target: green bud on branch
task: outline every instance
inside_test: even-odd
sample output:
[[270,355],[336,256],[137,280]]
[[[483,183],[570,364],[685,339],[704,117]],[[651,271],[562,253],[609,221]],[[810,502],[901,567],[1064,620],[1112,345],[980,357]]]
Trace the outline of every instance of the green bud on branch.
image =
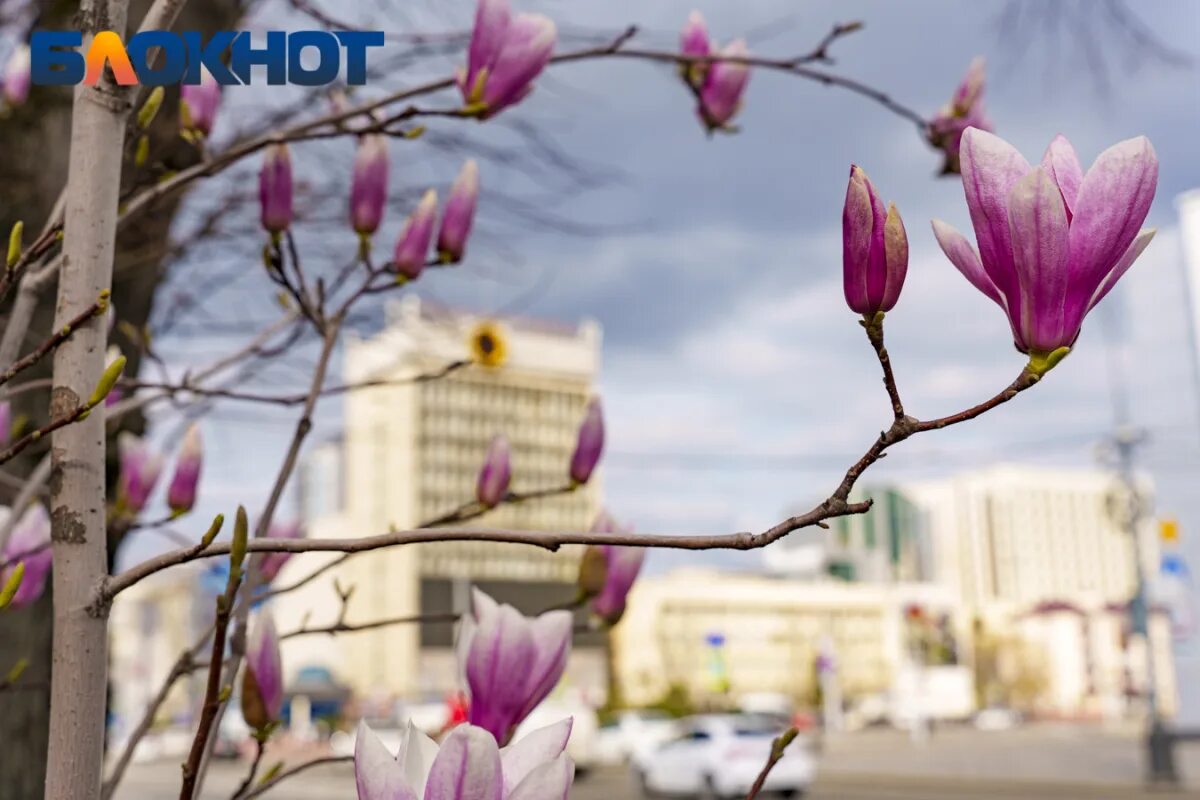
[[10,233],[7,255],[6,266],[9,270],[13,269],[21,257],[22,251],[22,247],[23,231],[24,225],[23,221],[17,221],[13,226]]
[[140,129],[146,130],[153,121],[161,108],[165,94],[164,87],[158,86],[152,90],[139,112],[137,118],[137,124]]
[[118,355],[106,368],[87,404],[87,408],[93,408],[101,404],[112,390],[124,371],[127,361],[123,355]]
[[25,572],[25,566],[24,562],[18,562],[0,592],[0,609],[7,607],[12,601],[20,588]]

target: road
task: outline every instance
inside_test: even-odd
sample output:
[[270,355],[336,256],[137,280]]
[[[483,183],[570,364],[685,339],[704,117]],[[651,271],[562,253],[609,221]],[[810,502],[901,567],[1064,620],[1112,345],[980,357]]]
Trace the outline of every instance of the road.
[[[1046,782],[1013,782],[964,778],[929,778],[832,775],[822,777],[805,800],[1144,800],[1196,800],[1200,793],[1144,791],[1131,787],[1105,787],[1095,784],[1058,784]],[[270,800],[355,800],[353,774],[347,766],[316,769],[282,785],[264,796]],[[131,770],[128,782],[117,796],[118,800],[174,800],[178,791],[178,765],[158,764],[151,766],[139,766]],[[571,794],[572,800],[642,800],[623,770],[610,768],[591,773],[577,782]],[[234,764],[220,763],[207,785],[203,800],[227,800],[243,774]]]
[[[939,729],[928,743],[915,743],[902,733],[884,730],[865,731],[832,739],[821,749],[819,780],[805,800],[1143,800],[1200,800],[1200,744],[1177,747],[1177,761],[1190,791],[1148,792],[1137,786],[1142,772],[1140,745],[1132,731],[1063,725],[1038,725],[1005,732],[982,733],[966,728]],[[268,800],[355,800],[355,790],[351,767],[343,764],[310,770],[263,796]],[[170,800],[178,796],[179,764],[170,760],[133,767],[116,800]],[[571,795],[573,800],[641,800],[623,769],[597,770],[578,781]],[[217,762],[202,800],[227,800],[244,777],[245,766],[237,762]]]

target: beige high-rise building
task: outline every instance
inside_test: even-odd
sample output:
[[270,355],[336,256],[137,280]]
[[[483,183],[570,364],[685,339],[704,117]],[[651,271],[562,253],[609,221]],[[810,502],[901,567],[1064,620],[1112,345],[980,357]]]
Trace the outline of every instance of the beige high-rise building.
[[[933,580],[954,589],[966,605],[976,608],[996,603],[1025,607],[1042,602],[1066,600],[1085,603],[1125,602],[1132,595],[1136,581],[1133,542],[1121,527],[1115,513],[1124,503],[1112,475],[1103,471],[1055,469],[1022,465],[1000,465],[939,480],[905,485],[904,492],[925,509],[932,544]],[[1146,564],[1158,564],[1156,536],[1144,536]]]
[[[343,440],[320,447],[306,460],[303,492],[310,536],[361,536],[420,526],[473,500],[480,466],[493,436],[505,434],[512,448],[513,492],[525,492],[566,486],[570,458],[586,402],[593,393],[600,357],[600,330],[593,322],[567,327],[535,320],[491,320],[433,309],[411,296],[390,307],[387,327],[375,337],[347,343],[343,377],[348,384],[379,383],[346,395]],[[276,614],[297,624],[308,614],[311,626],[336,619],[341,608],[332,581],[352,590],[345,621],[353,623],[464,609],[472,583],[530,612],[570,600],[580,551],[566,547],[555,553],[522,545],[449,542],[400,547],[357,556],[305,589],[278,599]],[[306,636],[286,643],[287,671],[322,665],[359,693],[412,697],[456,688],[451,625],[398,625],[339,638],[336,646]],[[587,530],[598,511],[599,479],[571,493],[501,507],[470,525],[531,530]],[[468,358],[484,333],[502,360],[495,368],[474,364],[425,380]],[[290,561],[279,583],[301,577],[332,556],[307,555]],[[593,680],[599,664],[579,667]]]

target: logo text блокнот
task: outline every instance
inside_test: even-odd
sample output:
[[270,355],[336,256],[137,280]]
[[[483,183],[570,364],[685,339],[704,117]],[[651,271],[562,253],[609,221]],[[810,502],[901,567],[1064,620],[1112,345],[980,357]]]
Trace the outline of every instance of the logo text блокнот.
[[[371,31],[267,31],[264,45],[254,45],[249,32],[220,31],[205,41],[199,32],[146,31],[135,34],[126,44],[114,31],[97,32],[85,54],[78,51],[83,45],[83,33],[76,31],[35,31],[30,38],[32,83],[50,85],[96,84],[107,63],[119,85],[200,84],[203,66],[222,85],[249,85],[253,66],[266,67],[268,85],[322,86],[335,82],[341,73],[342,54],[344,49],[346,65],[345,82],[349,85],[364,85],[367,77],[367,50],[384,45],[384,32]],[[305,51],[317,57],[307,58]]]

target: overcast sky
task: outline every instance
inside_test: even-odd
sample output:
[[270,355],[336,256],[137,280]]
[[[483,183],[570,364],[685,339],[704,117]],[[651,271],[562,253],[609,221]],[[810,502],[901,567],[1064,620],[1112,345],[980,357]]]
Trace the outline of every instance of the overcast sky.
[[[761,72],[752,77],[738,135],[707,138],[694,119],[689,96],[666,67],[608,61],[555,68],[525,105],[505,113],[539,125],[564,151],[614,177],[604,186],[553,201],[555,213],[604,231],[584,238],[555,230],[514,232],[488,198],[511,190],[536,199],[538,190],[514,171],[485,167],[481,228],[496,247],[475,246],[463,270],[422,280],[421,295],[441,303],[574,320],[592,316],[605,328],[603,391],[611,436],[604,482],[613,513],[648,532],[712,532],[762,528],[828,494],[890,415],[871,350],[841,295],[840,217],[849,163],[859,163],[904,216],[912,246],[909,276],[899,306],[887,317],[889,347],[909,412],[927,418],[972,406],[1007,384],[1023,367],[1001,312],[962,278],[936,247],[927,221],[936,216],[970,232],[960,180],[934,177],[940,162],[908,123],[861,97],[789,77]],[[1086,165],[1106,146],[1139,133],[1150,136],[1162,164],[1158,195],[1149,218],[1160,234],[1120,287],[1088,320],[1075,351],[1041,386],[976,422],[907,442],[867,475],[866,483],[901,482],[1004,461],[1090,467],[1113,423],[1113,363],[1119,363],[1135,419],[1151,436],[1142,458],[1160,488],[1157,511],[1181,517],[1192,552],[1200,558],[1200,406],[1188,341],[1175,196],[1200,184],[1200,4],[1184,1],[1131,3],[1155,36],[1193,61],[1176,66],[1128,48],[1099,3],[1070,3],[1061,29],[1029,16],[1006,37],[1000,21],[1008,2],[744,2],[701,5],[716,39],[749,34],[754,52],[788,57],[809,49],[835,22],[862,18],[867,28],[836,45],[837,71],[883,89],[924,114],[946,101],[973,55],[988,58],[987,102],[998,131],[1035,162],[1056,132],[1072,139]],[[239,407],[219,412],[204,428],[212,455],[203,487],[206,510],[264,497],[291,426],[277,411]],[[565,27],[617,30],[633,21],[643,26],[643,43],[671,46],[693,2],[572,1],[539,4]],[[413,148],[397,158],[397,170],[448,181],[457,164]],[[420,22],[438,31],[466,27],[471,9],[467,4]],[[738,570],[758,568],[760,556],[725,553],[720,562]],[[337,431],[341,408],[326,405],[317,439]],[[655,554],[656,568],[702,559],[689,554]],[[1108,73],[1087,59],[1098,53]],[[257,242],[233,245],[253,254]],[[172,345],[196,352],[193,341]]]

